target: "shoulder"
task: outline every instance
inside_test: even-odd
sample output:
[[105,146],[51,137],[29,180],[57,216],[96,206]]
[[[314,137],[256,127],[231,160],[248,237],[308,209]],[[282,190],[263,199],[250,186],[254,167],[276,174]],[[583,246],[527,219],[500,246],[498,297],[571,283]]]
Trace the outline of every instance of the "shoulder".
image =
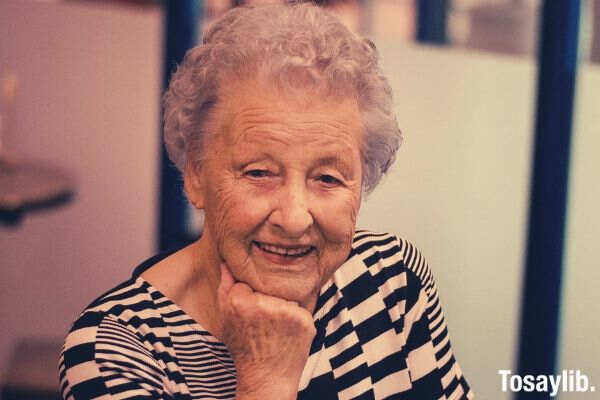
[[432,273],[426,259],[416,246],[411,242],[393,233],[381,233],[361,229],[356,231],[353,240],[351,253],[349,259],[355,265],[362,264],[372,277],[379,277],[382,281],[402,273],[408,276],[406,280],[428,291],[434,284]]
[[[119,327],[133,327],[145,319],[151,318],[155,316],[151,310],[155,308],[149,286],[141,279],[136,280],[130,279],[103,294],[90,303],[80,314],[72,325],[66,338],[63,352],[66,358],[70,358],[70,354],[81,353],[65,351],[71,349],[83,350],[85,346],[93,346],[96,341],[99,330],[106,329],[107,324],[112,326],[116,329],[122,329]],[[135,329],[130,329],[128,335],[135,336]]]
[[[120,318],[128,319],[128,314],[141,312],[147,309],[151,309],[156,308],[155,301],[159,299],[162,295],[156,291],[143,279],[139,279],[131,278],[114,287],[98,297],[89,304],[81,313],[79,319],[84,318],[86,315],[93,314],[100,316],[111,315]],[[78,324],[76,320],[74,327]]]
[[159,317],[149,286],[145,281],[130,279],[103,294],[92,302],[84,309],[73,323],[65,340],[61,360],[67,368],[94,360],[96,356],[97,345],[102,337],[117,336],[135,345],[139,351],[146,352],[142,345],[144,338],[142,333],[143,327],[149,324],[155,326]]
[[73,324],[65,340],[59,361],[59,375],[63,398],[90,398],[100,396],[111,391],[109,375],[116,374],[117,369],[126,365],[129,372],[144,377],[148,387],[158,391],[162,390],[162,369],[155,357],[151,337],[146,331],[149,326],[153,328],[161,325],[160,314],[157,310],[147,283],[141,279],[135,280],[131,279],[117,286],[96,299],[80,314]]
[[432,275],[425,259],[412,243],[392,233],[380,233],[361,229],[356,231],[353,239],[352,248],[348,258],[334,273],[329,282],[323,286],[317,303],[318,315],[326,314],[330,309],[334,309],[334,305],[342,301],[349,310],[361,305],[375,308],[374,304],[380,304],[376,307],[390,308],[399,303],[401,314],[410,309],[417,303],[421,303],[429,297],[434,296],[436,291]]
[[103,294],[90,303],[80,314],[73,324],[66,339],[66,345],[75,346],[80,340],[84,340],[97,331],[102,325],[106,326],[107,321],[115,321],[121,326],[126,327],[136,334],[141,332],[143,326],[149,326],[156,327],[161,319],[163,311],[162,306],[168,305],[164,296],[144,280],[131,278]]

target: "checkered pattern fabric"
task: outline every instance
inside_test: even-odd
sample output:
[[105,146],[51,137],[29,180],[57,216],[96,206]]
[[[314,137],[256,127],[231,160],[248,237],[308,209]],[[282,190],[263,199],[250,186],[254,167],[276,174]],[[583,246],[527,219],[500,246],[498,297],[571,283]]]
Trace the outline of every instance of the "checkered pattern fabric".
[[470,399],[474,397],[453,355],[435,284],[427,263],[412,244],[393,235],[356,231],[351,256],[322,290],[315,314],[317,332],[300,386],[299,399]]

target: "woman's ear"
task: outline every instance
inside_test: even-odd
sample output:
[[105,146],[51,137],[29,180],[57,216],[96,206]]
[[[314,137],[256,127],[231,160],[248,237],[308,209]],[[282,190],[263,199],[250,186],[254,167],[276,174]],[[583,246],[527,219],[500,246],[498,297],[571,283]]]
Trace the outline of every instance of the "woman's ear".
[[204,209],[204,191],[205,187],[202,168],[197,165],[188,165],[185,170],[184,177],[184,188],[188,199],[196,209]]

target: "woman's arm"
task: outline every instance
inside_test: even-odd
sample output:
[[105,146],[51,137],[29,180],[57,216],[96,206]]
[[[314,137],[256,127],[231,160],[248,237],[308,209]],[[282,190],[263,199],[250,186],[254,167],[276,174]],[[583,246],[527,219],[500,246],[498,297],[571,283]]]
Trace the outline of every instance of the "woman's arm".
[[300,377],[307,359],[312,340],[316,332],[311,314],[296,303],[255,292],[246,284],[234,281],[227,267],[221,265],[221,283],[219,287],[219,305],[223,315],[222,341],[226,344],[234,360],[237,376],[236,400],[277,400],[296,399]]
[[95,398],[110,399],[124,399],[128,398],[145,399],[173,399],[164,386],[167,380],[158,360],[156,360],[135,334],[113,316],[105,316],[100,313],[90,312],[79,317],[68,336],[59,360],[59,368],[60,390],[63,398],[79,400]]

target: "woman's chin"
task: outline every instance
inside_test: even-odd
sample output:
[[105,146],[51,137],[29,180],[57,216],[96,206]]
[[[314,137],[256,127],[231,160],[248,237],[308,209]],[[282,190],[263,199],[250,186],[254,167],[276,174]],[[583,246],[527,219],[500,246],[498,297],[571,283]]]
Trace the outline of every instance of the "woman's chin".
[[320,289],[319,285],[320,281],[317,279],[298,278],[297,276],[272,276],[263,278],[260,283],[256,285],[253,289],[267,295],[295,302],[306,308],[309,304],[314,304],[318,295]]

